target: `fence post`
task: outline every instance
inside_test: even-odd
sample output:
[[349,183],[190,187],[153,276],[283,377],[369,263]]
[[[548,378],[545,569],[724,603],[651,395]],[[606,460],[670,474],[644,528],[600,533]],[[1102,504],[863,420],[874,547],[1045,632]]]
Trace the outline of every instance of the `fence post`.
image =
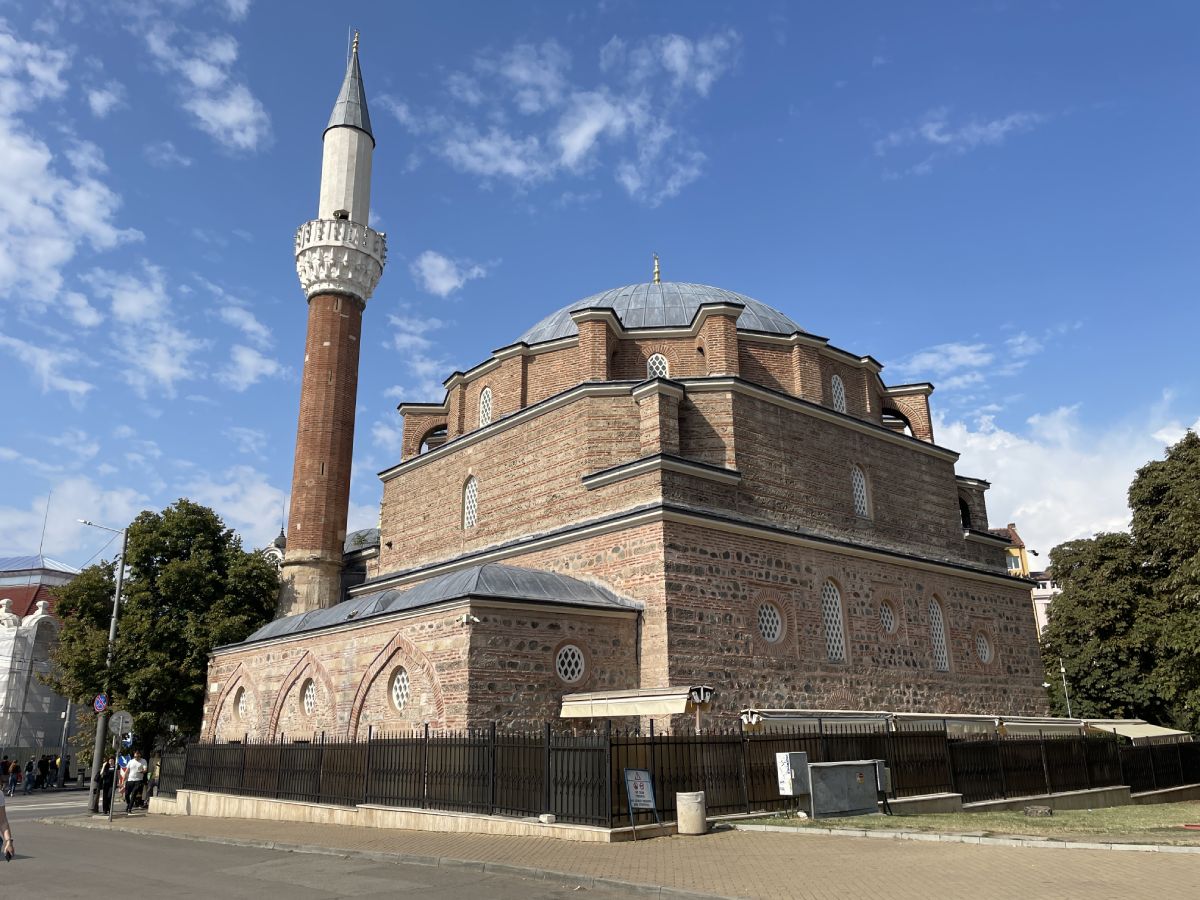
[[428,808],[428,777],[429,723],[425,721],[424,726],[424,738],[422,750],[421,808]]
[[1154,790],[1158,790],[1158,782],[1156,769],[1154,761],[1153,746],[1149,744],[1146,747],[1146,755],[1149,762],[1152,779],[1152,785]]
[[497,738],[496,722],[494,720],[490,723],[489,738],[489,814],[495,814],[496,800]]
[[1183,770],[1181,746],[1179,742],[1175,742],[1177,761],[1177,766],[1179,774],[1179,785],[1187,784],[1184,775]]
[[612,724],[611,719],[606,719],[605,730],[605,795],[606,817],[609,829],[613,828],[613,795],[612,748]]
[[551,744],[551,725],[547,720],[543,728],[544,752],[544,795],[543,799],[544,811],[548,813],[552,812],[552,788],[551,767],[552,763]]
[[744,724],[739,716],[738,722],[739,734],[740,779],[744,805],[746,813],[751,812],[748,778],[748,739],[744,729]]
[[822,758],[822,762],[829,762],[828,744],[828,740],[825,732],[822,718],[818,716],[818,725]]
[[1118,770],[1120,778],[1120,783],[1129,787],[1129,782],[1125,775],[1123,757],[1121,750],[1120,738],[1114,734],[1113,740],[1118,762]]
[[369,725],[368,728],[364,764],[363,777],[363,803],[367,803],[369,799],[369,787],[371,767],[371,745],[373,730],[373,725]]
[[993,739],[996,751],[996,758],[1000,776],[1002,797],[1007,799],[1008,795],[1007,784],[1007,780],[1001,743],[999,735],[994,735]]
[[1039,743],[1045,784],[1047,794],[1053,794],[1053,786],[1051,782],[1046,751],[1046,740],[1043,734],[1039,733]]
[[1089,738],[1082,737],[1082,746],[1084,761],[1084,765],[1085,783],[1088,790],[1092,790],[1092,782],[1090,769],[1091,759]]

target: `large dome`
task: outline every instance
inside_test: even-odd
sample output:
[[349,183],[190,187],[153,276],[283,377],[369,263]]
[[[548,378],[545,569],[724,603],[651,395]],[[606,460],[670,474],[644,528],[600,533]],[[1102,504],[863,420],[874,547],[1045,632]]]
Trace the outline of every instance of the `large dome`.
[[747,296],[707,285],[671,282],[628,285],[595,294],[568,305],[551,314],[521,335],[517,340],[531,345],[576,335],[579,331],[571,316],[572,311],[593,308],[607,308],[613,311],[626,329],[684,327],[691,324],[700,305],[716,303],[736,303],[745,307],[737,322],[739,329],[785,335],[803,331],[796,323],[779,311]]

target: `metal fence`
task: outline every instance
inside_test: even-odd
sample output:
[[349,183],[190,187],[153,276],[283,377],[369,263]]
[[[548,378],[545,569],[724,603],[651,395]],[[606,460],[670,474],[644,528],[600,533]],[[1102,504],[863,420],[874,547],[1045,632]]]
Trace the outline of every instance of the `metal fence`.
[[[651,771],[659,814],[674,818],[676,792],[705,791],[708,810],[715,815],[781,809],[791,801],[778,795],[775,753],[805,750],[812,762],[885,758],[892,772],[892,798],[947,792],[961,793],[965,803],[1128,784],[1136,791],[1200,781],[1200,744],[1122,748],[1114,737],[997,737],[952,739],[942,730],[888,732],[868,726],[829,725],[813,730],[752,735],[740,731],[693,736],[613,731],[565,734],[546,727],[534,732],[483,730],[374,734],[356,742],[194,744],[183,753],[163,756],[158,792],[168,796],[185,789],[345,806],[370,805],[448,810],[521,817],[552,813],[561,821],[610,827],[627,819],[622,770],[632,767]],[[653,821],[653,813],[642,812],[637,822]]]

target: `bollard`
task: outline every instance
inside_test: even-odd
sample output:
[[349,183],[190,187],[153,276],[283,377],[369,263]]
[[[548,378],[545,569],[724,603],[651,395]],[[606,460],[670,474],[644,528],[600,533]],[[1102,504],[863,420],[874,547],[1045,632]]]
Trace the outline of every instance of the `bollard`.
[[677,832],[681,835],[698,835],[707,833],[705,793],[701,792],[682,792],[676,794],[677,824]]

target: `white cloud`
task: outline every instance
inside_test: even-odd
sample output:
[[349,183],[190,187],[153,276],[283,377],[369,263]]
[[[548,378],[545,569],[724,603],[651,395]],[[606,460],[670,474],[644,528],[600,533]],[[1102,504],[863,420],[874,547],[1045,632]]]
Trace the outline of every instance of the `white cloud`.
[[271,137],[270,117],[264,106],[244,83],[234,79],[232,70],[238,56],[238,42],[229,34],[198,36],[188,42],[172,43],[177,31],[168,23],[160,22],[146,32],[146,42],[152,56],[162,70],[181,76],[179,87],[184,109],[192,114],[198,127],[226,149],[236,152],[253,152],[268,144]]
[[80,428],[69,428],[59,435],[45,438],[45,442],[49,445],[59,447],[67,451],[76,463],[82,463],[92,459],[99,453],[101,445]]
[[115,109],[125,104],[125,88],[120,82],[113,80],[102,86],[94,87],[87,90],[86,95],[90,110],[94,116],[101,119],[105,118]]
[[903,174],[926,175],[932,172],[935,163],[948,156],[964,154],[981,147],[1001,145],[1011,135],[1027,132],[1048,120],[1046,115],[1029,111],[1018,111],[996,119],[986,120],[973,119],[957,125],[951,124],[948,109],[943,107],[931,110],[916,124],[894,130],[875,142],[874,149],[876,156],[883,157],[903,148],[913,148],[922,154],[922,158],[908,167]]
[[518,111],[527,115],[542,112],[560,103],[567,85],[566,73],[570,66],[570,55],[559,43],[551,39],[539,45],[519,43],[496,59],[482,58],[476,65],[485,73],[498,75],[506,82]]
[[559,150],[559,162],[569,168],[576,169],[583,163],[598,140],[605,135],[615,138],[621,137],[630,123],[630,108],[610,96],[606,91],[576,93],[572,95],[570,104],[555,129],[554,141]]
[[462,260],[453,260],[435,251],[427,250],[420,254],[410,266],[410,270],[418,285],[428,292],[440,297],[445,297],[462,287],[470,280],[484,277],[487,273],[485,267]]
[[63,294],[62,302],[71,318],[78,326],[85,328],[92,328],[100,324],[104,318],[103,314],[93,307],[85,296],[77,292],[68,291]]
[[223,0],[223,2],[227,16],[234,21],[241,21],[246,17],[252,0]]
[[485,96],[476,79],[462,72],[454,72],[447,78],[447,88],[452,96],[470,106],[477,106],[483,102]]
[[235,306],[223,306],[218,311],[219,318],[224,322],[240,330],[253,343],[257,346],[264,349],[270,347],[272,343],[272,336],[269,328],[264,324],[251,312],[243,307]]
[[40,347],[7,335],[0,334],[0,347],[12,353],[40,384],[42,392],[61,391],[67,394],[73,405],[79,406],[95,385],[89,382],[64,374],[63,369],[77,370],[81,363],[79,355],[72,349]]
[[538,137],[531,135],[521,138],[515,137],[494,126],[485,133],[478,132],[473,126],[460,126],[442,141],[441,152],[451,164],[462,171],[486,177],[503,176],[521,183],[536,181],[548,177],[552,172],[552,162],[547,156]]
[[282,364],[254,349],[243,345],[234,345],[231,349],[230,360],[216,375],[218,380],[235,391],[242,392],[265,378],[278,378],[286,374],[287,370]]
[[950,342],[934,346],[920,351],[894,365],[894,371],[903,376],[939,377],[963,369],[984,367],[990,365],[995,357],[993,352],[983,343]]
[[184,168],[192,165],[193,159],[179,152],[172,141],[166,140],[158,142],[154,142],[146,146],[143,152],[148,162],[157,167],[162,168],[180,167]]
[[1041,552],[1036,563],[1046,565],[1051,548],[1064,541],[1128,527],[1127,490],[1138,468],[1152,459],[1161,458],[1165,445],[1181,437],[1185,428],[1158,405],[1139,421],[1113,423],[1097,428],[1082,425],[1077,407],[1063,407],[1028,418],[1025,434],[999,428],[990,416],[982,416],[975,424],[934,416],[937,442],[962,453],[955,469],[960,475],[983,477],[993,484],[986,497],[992,526],[1015,522],[1028,546]]
[[266,432],[261,430],[242,426],[232,426],[223,430],[222,434],[233,442],[239,453],[262,457],[267,446],[268,438]]
[[278,534],[281,517],[287,505],[287,493],[269,483],[266,475],[250,466],[237,465],[215,476],[208,473],[200,474],[185,484],[187,496],[214,509],[228,525],[239,532],[247,549],[264,547]]
[[[87,476],[74,475],[53,484],[45,533],[44,552],[68,562],[83,563],[92,552],[97,551],[113,536],[78,523],[77,519],[87,519],[118,528],[125,527],[145,506],[147,497],[132,488],[103,488]],[[0,506],[0,554],[36,553],[48,504],[46,494],[32,498],[27,508]],[[119,550],[110,543],[103,556],[110,560]]]
[[377,420],[372,427],[372,439],[375,444],[394,456],[398,456],[401,452],[403,433],[402,425],[390,420]]

